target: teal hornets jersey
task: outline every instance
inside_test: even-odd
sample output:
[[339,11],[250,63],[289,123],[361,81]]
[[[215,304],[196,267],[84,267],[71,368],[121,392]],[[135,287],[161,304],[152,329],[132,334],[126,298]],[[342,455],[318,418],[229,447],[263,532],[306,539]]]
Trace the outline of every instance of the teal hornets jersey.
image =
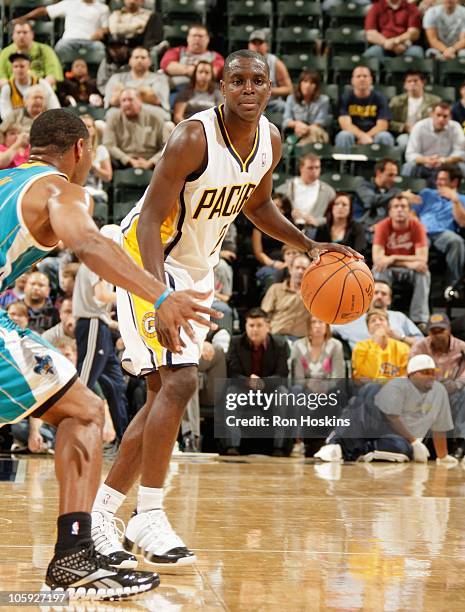
[[67,177],[51,166],[38,162],[24,164],[18,167],[0,171],[0,292],[4,290],[13,284],[15,280],[54,248],[41,245],[37,243],[24,224],[21,207],[23,195],[35,181],[47,175],[61,175]]

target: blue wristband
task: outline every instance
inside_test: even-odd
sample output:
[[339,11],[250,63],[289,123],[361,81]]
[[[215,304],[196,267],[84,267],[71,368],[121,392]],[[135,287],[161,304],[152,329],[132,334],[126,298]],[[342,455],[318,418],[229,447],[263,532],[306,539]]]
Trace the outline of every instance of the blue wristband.
[[173,289],[169,287],[164,290],[164,291],[159,297],[155,303],[154,306],[155,311],[157,311],[170,294],[174,292],[174,289]]

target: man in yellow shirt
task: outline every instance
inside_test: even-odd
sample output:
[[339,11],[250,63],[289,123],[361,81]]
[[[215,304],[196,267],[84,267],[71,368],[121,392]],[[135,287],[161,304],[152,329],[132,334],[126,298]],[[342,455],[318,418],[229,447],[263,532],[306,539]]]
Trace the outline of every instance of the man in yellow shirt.
[[403,342],[390,338],[388,334],[389,324],[386,312],[381,309],[371,309],[366,316],[366,322],[371,338],[366,340],[356,343],[352,355],[353,378],[366,382],[372,379],[388,379],[405,376],[409,352],[409,346]]

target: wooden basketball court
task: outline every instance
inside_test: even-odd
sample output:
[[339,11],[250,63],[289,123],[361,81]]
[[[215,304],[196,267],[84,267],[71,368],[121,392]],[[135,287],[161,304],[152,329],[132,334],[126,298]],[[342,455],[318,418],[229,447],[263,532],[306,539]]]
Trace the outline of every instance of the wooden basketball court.
[[[449,469],[431,464],[313,464],[296,459],[240,458],[237,462],[180,458],[172,462],[166,489],[166,507],[173,526],[200,559],[195,567],[163,576],[159,589],[125,602],[81,604],[73,610],[152,610],[158,612],[207,610],[258,611],[405,611],[459,612],[465,610],[465,470],[461,466]],[[13,463],[0,463],[0,581],[1,591],[38,591],[54,547],[57,489],[52,458],[28,457]],[[136,502],[134,493],[123,506],[122,518],[126,520]]]

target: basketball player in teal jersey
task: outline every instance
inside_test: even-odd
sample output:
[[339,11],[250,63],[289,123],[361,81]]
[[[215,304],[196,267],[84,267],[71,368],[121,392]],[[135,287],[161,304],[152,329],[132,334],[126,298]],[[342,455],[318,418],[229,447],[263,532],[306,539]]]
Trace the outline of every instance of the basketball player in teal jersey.
[[[122,222],[123,247],[130,256],[161,281],[165,280],[173,288],[192,288],[205,291],[213,288],[213,268],[218,261],[222,241],[230,224],[241,210],[263,232],[314,257],[327,250],[337,251],[349,256],[362,257],[346,246],[314,243],[283,216],[271,200],[272,174],[281,157],[281,139],[278,129],[262,115],[269,99],[271,86],[268,65],[261,55],[248,51],[238,51],[227,57],[221,90],[226,104],[198,113],[176,127],[154,172],[150,187],[142,199]],[[116,461],[97,495],[92,514],[92,534],[96,547],[102,554],[119,553],[122,560],[124,553],[112,519],[133,484],[141,474],[136,514],[129,520],[125,533],[124,545],[127,551],[143,554],[145,560],[158,568],[173,568],[194,563],[195,557],[172,528],[163,509],[163,486],[172,450],[186,404],[196,389],[199,354],[205,335],[200,327],[193,324],[196,340],[185,339],[186,346],[181,355],[173,355],[161,346],[168,330],[153,312],[152,304],[128,292],[118,291],[118,318],[125,347],[123,366],[134,375],[147,375],[148,391],[147,401],[126,430]]]
[[[75,370],[63,356],[39,336],[16,326],[4,311],[0,309],[0,424],[14,423],[29,416],[36,416],[57,427],[55,459],[60,491],[58,534],[54,557],[48,567],[44,590],[67,590],[72,597],[106,598],[136,594],[156,587],[160,581],[156,574],[115,568],[109,565],[115,558],[105,558],[95,552],[91,537],[91,508],[101,475],[101,460],[103,409],[101,401],[79,381]],[[167,347],[175,353],[182,349],[178,328],[192,335],[189,319],[210,326],[202,315],[216,316],[217,312],[196,303],[193,298],[204,300],[206,293],[184,292],[172,293],[159,305],[166,286],[138,266],[115,243],[101,236],[90,215],[91,199],[80,185],[84,182],[92,162],[91,141],[85,124],[69,112],[60,109],[44,112],[33,124],[30,135],[31,154],[30,162],[19,167],[0,171],[0,291],[5,290],[24,272],[55,248],[59,239],[99,276],[154,303],[157,315],[170,330],[164,338]]]

